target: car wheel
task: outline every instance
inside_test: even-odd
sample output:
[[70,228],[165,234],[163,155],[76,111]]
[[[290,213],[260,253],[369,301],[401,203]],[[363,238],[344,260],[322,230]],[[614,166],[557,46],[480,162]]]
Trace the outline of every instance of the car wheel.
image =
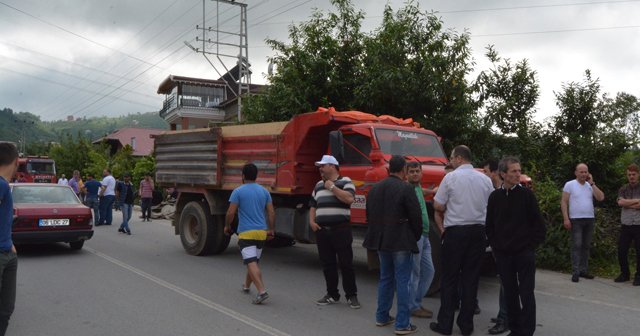
[[224,234],[224,216],[211,216],[205,203],[191,201],[182,210],[179,221],[181,242],[185,250],[188,254],[200,256],[211,254],[218,254],[225,250],[229,243],[229,237]]
[[69,244],[71,249],[74,250],[78,250],[82,249],[83,245],[84,245],[84,241],[77,241],[73,242],[70,242]]

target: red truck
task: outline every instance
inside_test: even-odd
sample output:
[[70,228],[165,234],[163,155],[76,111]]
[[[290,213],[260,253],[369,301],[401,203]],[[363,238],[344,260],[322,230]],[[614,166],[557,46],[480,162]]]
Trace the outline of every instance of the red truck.
[[[241,169],[245,163],[252,162],[259,167],[258,182],[271,192],[276,214],[276,236],[312,244],[316,239],[309,227],[309,199],[315,184],[320,178],[315,162],[328,152],[340,161],[340,174],[351,178],[356,186],[356,200],[352,206],[351,216],[354,232],[366,226],[365,204],[368,192],[373,185],[387,176],[388,161],[393,154],[403,155],[409,160],[421,162],[423,171],[422,187],[429,188],[437,186],[442,180],[447,159],[437,135],[409,119],[400,119],[389,116],[378,116],[356,111],[338,112],[333,109],[321,108],[317,111],[294,116],[291,121],[216,127],[166,132],[155,136],[156,170],[156,184],[166,188],[176,188],[178,195],[173,223],[175,234],[180,236],[184,249],[191,255],[217,254],[225,250],[229,243],[229,237],[223,234],[224,220],[231,191],[241,184]],[[439,240],[438,235],[432,234],[434,242]]]
[[15,175],[15,180],[20,183],[57,183],[55,161],[45,156],[28,156],[18,158],[19,165]]

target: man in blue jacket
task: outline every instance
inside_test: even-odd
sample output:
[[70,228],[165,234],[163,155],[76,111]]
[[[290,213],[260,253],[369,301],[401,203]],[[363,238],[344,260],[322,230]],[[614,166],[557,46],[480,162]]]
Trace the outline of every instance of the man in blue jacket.
[[[376,325],[382,327],[395,322],[395,334],[400,335],[410,334],[417,332],[417,327],[410,323],[410,312],[411,298],[409,287],[409,282],[413,266],[413,254],[418,252],[417,242],[421,236],[423,228],[419,202],[413,187],[404,181],[406,174],[406,161],[402,156],[394,155],[389,162],[389,177],[378,183],[369,191],[366,207],[368,229],[363,245],[366,249],[378,251],[380,263],[380,277],[378,285],[378,292],[376,318]],[[389,315],[394,295],[394,282],[397,295],[397,314],[395,319]]]
[[17,262],[18,264],[16,250],[12,242],[11,233],[13,221],[13,203],[11,191],[8,182],[14,175],[18,165],[18,151],[14,144],[7,142],[0,142],[0,280],[0,335],[5,335],[9,320],[14,310],[16,294]]

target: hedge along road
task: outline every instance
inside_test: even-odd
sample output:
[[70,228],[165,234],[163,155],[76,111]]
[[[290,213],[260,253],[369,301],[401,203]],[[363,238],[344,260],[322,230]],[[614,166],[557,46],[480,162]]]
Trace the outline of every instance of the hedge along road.
[[[374,325],[377,274],[366,269],[366,252],[355,242],[354,247],[361,310],[350,309],[343,298],[340,304],[320,307],[313,302],[324,294],[324,282],[314,246],[299,244],[292,247],[265,249],[261,265],[266,286],[271,296],[263,305],[250,304],[256,289],[249,296],[240,290],[245,271],[234,239],[226,251],[217,256],[195,257],[186,254],[167,220],[139,221],[137,212],[131,225],[132,237],[117,233],[120,214],[116,212],[113,226],[97,226],[95,235],[80,252],[70,251],[66,245],[23,246],[19,250],[18,294],[15,312],[11,319],[8,334],[19,335],[337,335],[392,335],[392,327],[379,328]],[[618,284],[609,279],[582,280],[577,284],[571,283],[568,275],[542,270],[537,273],[538,335],[636,335],[640,327],[640,287],[633,287],[630,283]],[[482,277],[478,294],[482,313],[475,317],[475,335],[483,335],[491,325],[489,319],[497,314],[499,285],[494,277]],[[427,324],[434,319],[412,319],[422,333],[429,333]],[[423,306],[438,311],[439,298],[426,298]],[[454,335],[461,334],[454,326]]]

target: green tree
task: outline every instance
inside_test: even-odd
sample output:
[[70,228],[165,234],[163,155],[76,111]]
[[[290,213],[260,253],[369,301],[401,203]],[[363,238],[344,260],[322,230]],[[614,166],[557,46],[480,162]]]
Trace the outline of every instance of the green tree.
[[153,173],[155,170],[155,165],[156,163],[154,155],[150,155],[141,158],[137,161],[133,170],[133,180],[135,185],[139,187],[139,182],[144,178],[145,174],[149,173]]
[[496,126],[504,134],[515,134],[519,137],[527,136],[529,129],[533,122],[533,115],[536,111],[535,107],[539,97],[539,86],[535,71],[531,69],[526,58],[512,65],[511,59],[501,59],[494,47],[488,46],[486,55],[492,64],[491,69],[482,71],[478,77],[476,83],[479,93],[479,101],[485,105],[485,122]]
[[[583,161],[589,165],[590,171],[605,193],[610,195],[614,194],[619,186],[613,184],[620,172],[615,171],[614,162],[630,147],[624,128],[618,127],[629,113],[628,104],[624,102],[628,95],[620,95],[615,99],[609,99],[605,94],[601,94],[599,80],[592,78],[590,70],[586,70],[583,82],[571,82],[563,85],[562,91],[555,93],[560,113],[553,117],[549,132],[545,139],[546,164],[551,170],[557,172],[552,176],[555,181],[565,181],[573,178],[573,172],[576,164]],[[610,197],[606,200],[613,205],[615,197]]]
[[309,21],[289,27],[290,44],[271,39],[266,41],[267,45],[271,46],[276,54],[269,61],[276,66],[277,72],[268,76],[270,84],[265,94],[251,97],[247,100],[244,113],[250,122],[261,122],[283,120],[288,120],[294,115],[315,110],[320,106],[335,106],[339,111],[353,107],[353,93],[361,81],[363,46],[362,47],[363,34],[360,29],[364,15],[361,11],[357,11],[349,0],[332,0],[331,2],[336,8],[336,13],[331,12],[325,13],[318,10],[314,11]]
[[476,107],[471,97],[471,88],[465,78],[473,69],[469,46],[469,33],[458,34],[450,30],[444,30],[442,21],[434,15],[423,12],[415,1],[408,1],[404,7],[394,13],[388,4],[384,11],[382,24],[373,34],[365,39],[364,69],[356,92],[357,106],[365,111],[377,114],[390,114],[398,117],[413,118],[421,122],[428,128],[434,130],[445,139],[445,147],[469,141],[473,136],[473,131],[479,127],[475,114]]
[[478,102],[484,110],[483,127],[499,130],[501,134],[493,134],[492,148],[487,148],[486,140],[483,147],[489,152],[483,153],[487,157],[501,157],[505,155],[518,155],[527,167],[528,161],[537,159],[542,153],[540,149],[540,135],[543,127],[532,119],[539,96],[539,86],[535,71],[530,66],[526,59],[513,63],[508,59],[502,59],[493,46],[488,46],[486,56],[492,63],[491,68],[480,73],[474,85],[478,95]]
[[68,177],[72,176],[73,170],[79,170],[83,174],[90,160],[89,154],[92,150],[92,145],[87,139],[79,135],[76,141],[72,136],[68,134],[61,138],[59,144],[51,147],[49,154],[50,157],[55,160],[58,175],[64,174]]
[[133,148],[128,144],[116,152],[111,161],[111,171],[112,175],[121,178],[124,173],[132,173],[134,168],[136,164],[135,160],[133,156]]

